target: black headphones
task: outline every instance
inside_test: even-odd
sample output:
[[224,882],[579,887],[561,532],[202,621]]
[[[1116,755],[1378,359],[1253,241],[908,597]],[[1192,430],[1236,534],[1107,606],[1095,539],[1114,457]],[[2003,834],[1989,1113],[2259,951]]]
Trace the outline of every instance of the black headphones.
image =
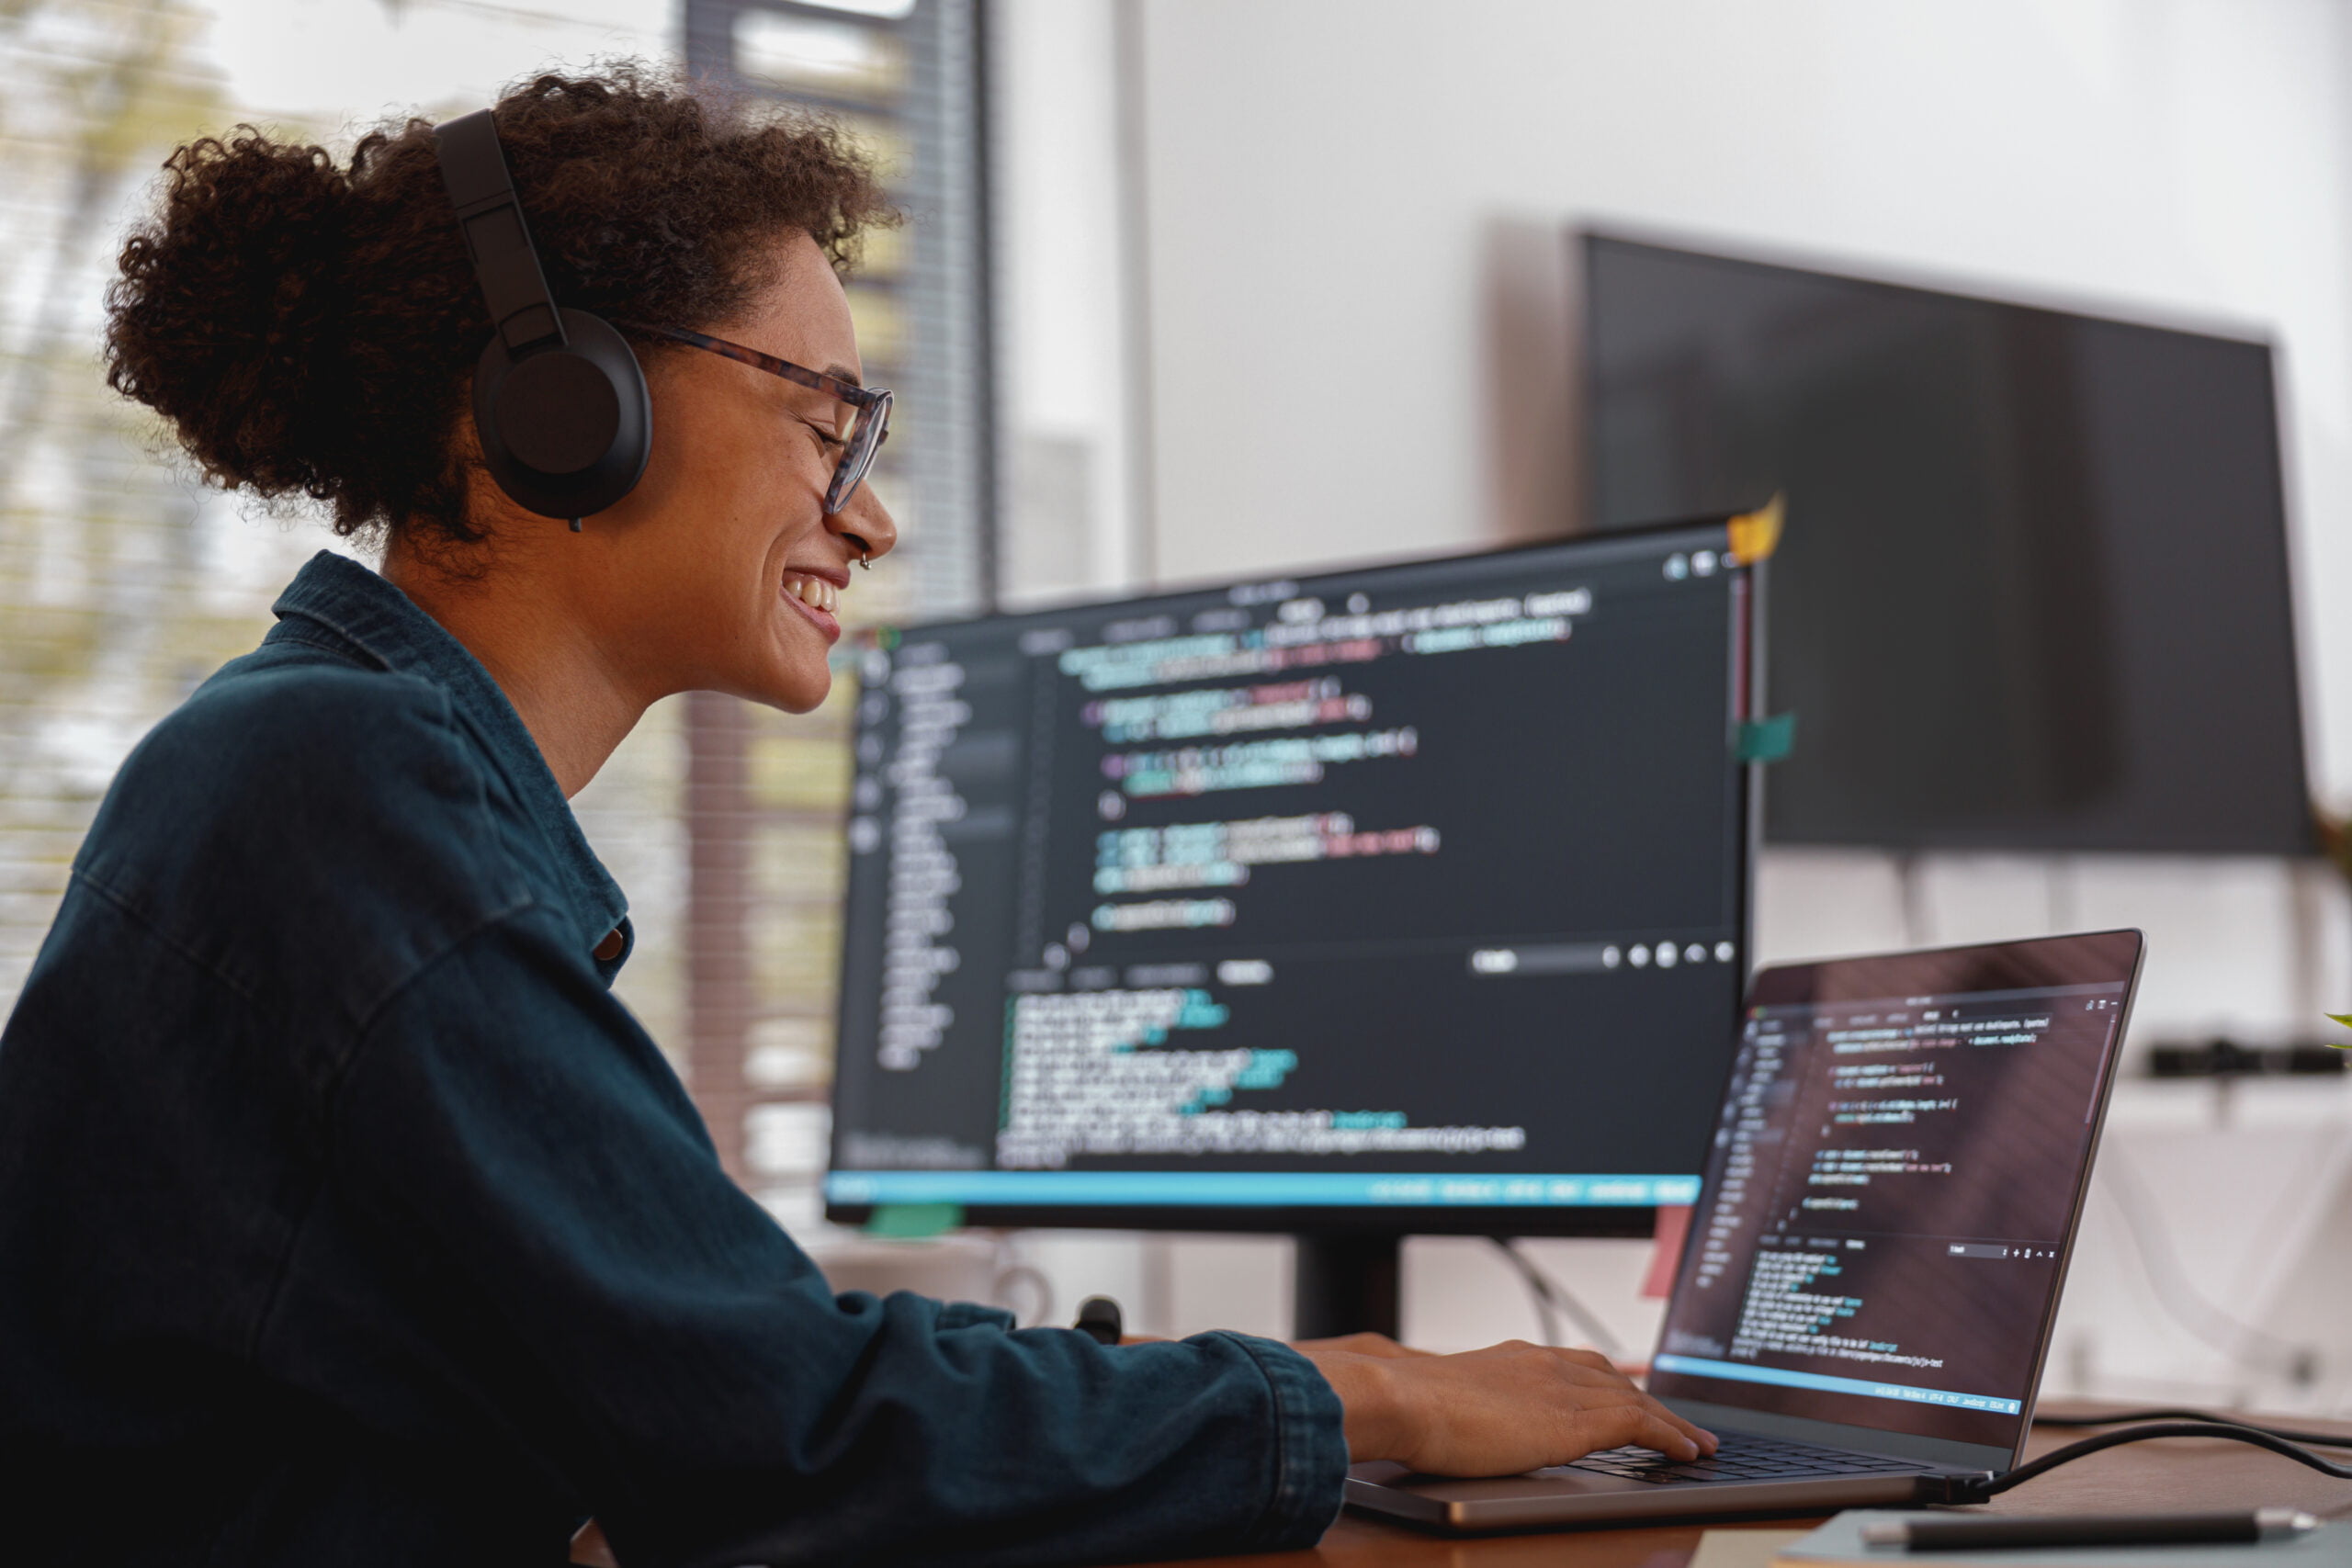
[[628,343],[605,319],[555,304],[546,282],[490,110],[484,109],[435,127],[439,165],[495,329],[476,367],[471,399],[473,420],[487,468],[505,493],[534,513],[568,520],[578,532],[581,519],[614,505],[629,492],[644,471],[650,446],[651,410],[642,370]]

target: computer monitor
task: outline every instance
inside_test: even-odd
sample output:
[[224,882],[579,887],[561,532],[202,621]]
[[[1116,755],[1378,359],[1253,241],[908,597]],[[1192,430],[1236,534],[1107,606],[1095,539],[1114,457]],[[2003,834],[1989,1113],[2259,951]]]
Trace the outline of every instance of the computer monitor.
[[1800,744],[1771,779],[1767,841],[1957,850],[2301,855],[2312,851],[2272,357],[2268,344],[1589,233],[1578,244],[1591,517],[1597,527],[1756,505],[1779,491],[1788,497],[1788,541],[1773,562],[1770,709],[1796,715]]
[[1656,1206],[1691,1201],[1736,1030],[1747,951],[1751,782],[1739,750],[1753,683],[1758,571],[1736,560],[1733,526],[1722,518],[1588,539],[882,632],[860,657],[828,1213],[855,1224],[884,1204],[956,1204],[973,1224],[1342,1232],[1391,1238],[1405,1233],[1645,1234]]

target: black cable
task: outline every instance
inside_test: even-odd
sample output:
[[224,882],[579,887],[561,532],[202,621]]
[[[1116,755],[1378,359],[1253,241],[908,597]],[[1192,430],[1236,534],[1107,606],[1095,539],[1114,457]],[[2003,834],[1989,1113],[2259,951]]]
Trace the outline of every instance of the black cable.
[[2198,1409],[2165,1407],[2122,1411],[2096,1416],[2049,1416],[2036,1414],[2033,1424],[2065,1428],[2083,1428],[2119,1426],[2126,1423],[2177,1419],[2227,1425],[2267,1433],[2290,1442],[2327,1447],[2352,1448],[2352,1436],[2314,1432],[2234,1420],[2227,1416]]
[[1560,1284],[1521,1251],[1513,1238],[1488,1237],[1519,1271],[1532,1298],[1541,1328],[1548,1343],[1558,1344],[1561,1339],[1554,1309],[1571,1318],[1593,1346],[1613,1362],[1624,1359],[1622,1343],[1565,1285]]
[[2088,1454],[2126,1443],[2166,1438],[2201,1438],[2239,1441],[2277,1452],[2337,1480],[2352,1480],[2352,1466],[2340,1466],[2267,1431],[2227,1423],[2195,1421],[2167,1421],[2114,1430],[2071,1443],[1997,1476],[1950,1477],[1945,1502],[1979,1503]]

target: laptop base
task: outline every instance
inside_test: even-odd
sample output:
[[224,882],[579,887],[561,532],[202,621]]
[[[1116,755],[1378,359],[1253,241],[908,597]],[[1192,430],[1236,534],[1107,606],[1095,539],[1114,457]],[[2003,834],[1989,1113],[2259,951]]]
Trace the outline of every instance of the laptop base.
[[1940,1500],[1944,1489],[1938,1476],[1922,1472],[1829,1476],[1738,1483],[1658,1484],[1558,1467],[1513,1477],[1459,1479],[1416,1475],[1398,1464],[1374,1462],[1351,1467],[1344,1488],[1348,1505],[1452,1535],[1685,1519],[1822,1514],[1860,1506],[1900,1507]]

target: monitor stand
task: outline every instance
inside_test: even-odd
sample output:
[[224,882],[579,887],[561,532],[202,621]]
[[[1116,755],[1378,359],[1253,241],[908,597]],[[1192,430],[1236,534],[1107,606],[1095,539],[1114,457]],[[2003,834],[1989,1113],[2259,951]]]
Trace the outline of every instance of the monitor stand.
[[1300,1234],[1295,1237],[1294,1335],[1296,1338],[1324,1338],[1359,1332],[1377,1332],[1396,1338],[1400,1330],[1400,1235],[1393,1233],[1322,1232]]

